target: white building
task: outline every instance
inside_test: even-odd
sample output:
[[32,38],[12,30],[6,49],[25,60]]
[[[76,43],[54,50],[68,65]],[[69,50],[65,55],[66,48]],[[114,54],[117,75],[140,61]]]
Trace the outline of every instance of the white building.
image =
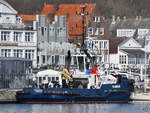
[[[150,40],[146,39],[147,40],[143,39],[145,40],[141,39],[142,40],[136,40],[133,38],[128,38],[122,42],[118,45],[118,52],[115,54],[110,54],[110,63],[115,64],[121,69],[127,69],[129,67],[136,68],[140,68],[142,66],[149,65],[150,63],[150,48],[149,50],[150,44]],[[146,47],[145,45],[146,43]]]
[[134,29],[117,29],[117,37],[132,37],[134,34],[136,30]]
[[36,67],[37,65],[37,31],[30,28],[30,29],[23,24],[22,21],[21,17],[19,17],[16,15],[17,13],[9,4],[2,0],[0,0],[0,57],[18,57],[32,60],[33,62],[33,67]]
[[109,63],[109,56],[108,58],[109,54],[109,40],[105,39],[96,39],[90,38],[92,39],[89,38],[85,40],[85,43],[87,47],[87,49],[89,49],[91,53],[94,53],[98,55],[101,55],[101,57],[100,61],[104,63]]
[[133,37],[137,30],[137,33],[138,37],[136,38],[144,38],[150,31],[150,29],[144,28],[140,28],[136,29],[117,29],[117,37]]

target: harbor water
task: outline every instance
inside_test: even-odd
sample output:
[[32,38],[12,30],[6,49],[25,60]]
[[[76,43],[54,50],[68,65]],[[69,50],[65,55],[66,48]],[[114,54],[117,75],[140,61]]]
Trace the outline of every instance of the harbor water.
[[0,104],[0,113],[150,113],[150,102],[131,102],[133,103],[119,104]]

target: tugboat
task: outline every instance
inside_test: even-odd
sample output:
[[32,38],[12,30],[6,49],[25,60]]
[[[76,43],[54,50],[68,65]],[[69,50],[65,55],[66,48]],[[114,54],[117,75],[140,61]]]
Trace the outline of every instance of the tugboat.
[[[25,88],[21,91],[16,92],[16,98],[19,104],[20,103],[71,103],[126,103],[130,101],[130,96],[134,89],[134,80],[130,79],[129,79],[118,74],[119,75],[112,75],[108,74],[101,70],[102,66],[98,63],[97,63],[95,55],[90,55],[86,49],[85,50],[84,39],[84,20],[85,16],[82,16],[83,18],[83,43],[81,47],[81,51],[85,52],[84,53],[80,53],[73,56],[76,61],[78,67],[74,69],[73,74],[70,69],[71,61],[71,54],[68,50],[68,58],[67,56],[68,63],[59,76],[61,76],[62,80],[61,82],[53,81],[51,87],[50,87],[46,85],[47,83],[44,85],[46,87],[30,88]],[[83,15],[85,7],[83,7],[82,11]],[[86,62],[87,58],[90,61]],[[47,77],[43,75],[44,79]],[[78,71],[82,69],[82,72]],[[54,73],[49,73],[52,74]]]
[[[112,75],[106,74],[106,72],[101,70],[100,71],[101,67],[98,63],[94,63],[93,57],[90,56],[91,60],[93,60],[90,64],[91,69],[85,74],[81,74],[77,72],[71,75],[71,72],[69,68],[70,63],[68,63],[68,67],[63,69],[63,71],[59,73],[59,78],[63,78],[61,82],[54,81],[50,83],[54,84],[50,87],[45,85],[43,85],[47,87],[29,88],[25,88],[21,91],[18,91],[16,95],[17,101],[20,103],[126,103],[130,101],[130,96],[134,89],[134,81],[133,79],[129,79],[126,77],[119,74]],[[72,60],[69,60],[70,56],[69,54],[68,58],[68,62]],[[52,73],[48,72],[50,73],[48,74],[54,74]],[[45,76],[43,76],[44,78],[45,80]],[[39,85],[40,84],[36,85],[39,86]],[[76,57],[78,56],[77,54]]]

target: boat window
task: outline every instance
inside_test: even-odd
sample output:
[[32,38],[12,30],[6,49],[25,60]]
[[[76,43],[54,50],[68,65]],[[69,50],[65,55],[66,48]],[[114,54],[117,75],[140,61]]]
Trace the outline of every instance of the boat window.
[[46,77],[43,77],[43,80],[46,80]]
[[73,58],[74,65],[72,66],[77,67],[78,66],[77,61],[77,59],[75,55]]
[[59,77],[56,77],[56,80],[59,80]]
[[79,69],[80,71],[84,71],[84,61],[83,57],[78,57],[79,65]]
[[55,77],[52,77],[52,81],[55,81]]
[[48,81],[50,82],[51,81],[51,77],[48,77]]
[[39,82],[40,84],[42,80],[40,76],[39,78]]

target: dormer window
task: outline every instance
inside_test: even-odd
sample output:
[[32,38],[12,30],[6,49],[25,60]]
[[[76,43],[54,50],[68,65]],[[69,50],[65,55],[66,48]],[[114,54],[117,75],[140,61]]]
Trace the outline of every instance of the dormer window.
[[94,16],[93,19],[94,22],[100,22],[100,17],[98,16]]
[[93,35],[93,29],[94,28],[90,27],[88,29],[88,35]]
[[104,35],[104,28],[100,28],[99,31],[99,35]]
[[20,24],[22,23],[22,18],[18,16],[17,18],[16,16],[16,22]]

